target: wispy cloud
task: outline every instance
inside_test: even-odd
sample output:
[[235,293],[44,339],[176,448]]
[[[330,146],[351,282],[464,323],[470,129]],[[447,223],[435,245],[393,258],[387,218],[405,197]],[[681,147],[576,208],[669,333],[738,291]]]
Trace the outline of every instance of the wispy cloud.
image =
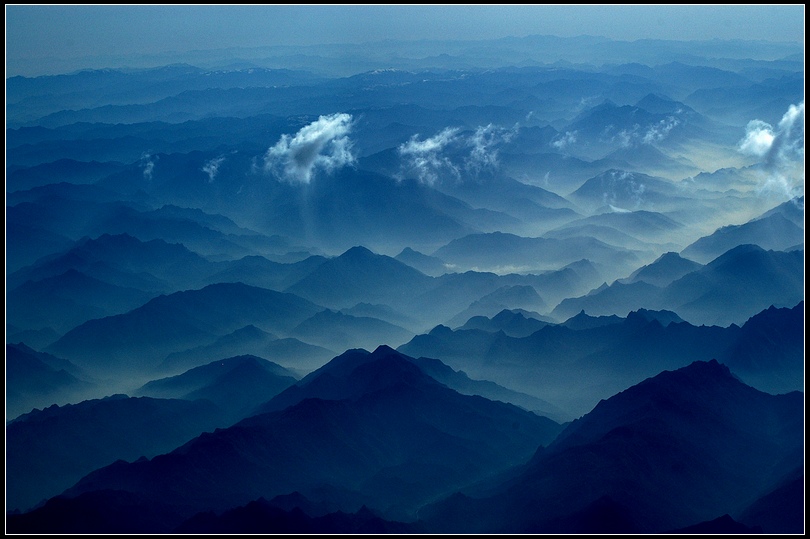
[[308,184],[317,170],[329,172],[341,167],[353,164],[355,159],[352,153],[352,143],[348,136],[352,127],[352,115],[340,113],[321,117],[298,131],[295,136],[283,135],[278,142],[267,150],[264,159],[264,169],[284,181]]
[[804,100],[797,105],[791,105],[775,128],[770,124],[758,119],[750,121],[746,127],[746,135],[738,142],[738,152],[760,159],[766,174],[762,187],[763,191],[780,193],[790,198],[804,195]]
[[[612,136],[609,141],[618,143],[620,147],[625,148],[636,147],[640,145],[653,145],[663,142],[669,135],[672,130],[682,123],[677,117],[672,115],[644,127],[640,124],[634,124],[632,128],[624,129]],[[614,125],[610,125],[603,131],[603,140],[607,140],[606,136],[614,129]]]
[[738,149],[741,153],[757,157],[765,157],[773,144],[775,136],[772,125],[760,120],[751,120],[746,127],[746,136],[738,143]]
[[638,181],[635,175],[626,171],[620,171],[612,170],[608,176],[602,178],[602,185],[604,189],[602,196],[603,204],[610,206],[615,213],[624,210],[616,205],[620,200],[629,203],[637,210],[645,202],[644,197],[646,190],[646,186],[642,181]]
[[495,168],[498,164],[498,148],[501,144],[509,142],[515,134],[517,130],[517,125],[511,129],[499,127],[489,124],[486,126],[479,126],[474,133],[468,140],[468,145],[473,147],[466,161],[466,168],[475,172],[479,172],[483,169],[488,168]]
[[675,116],[668,116],[668,117],[659,121],[658,123],[648,126],[647,130],[641,138],[641,142],[644,144],[652,144],[661,142],[667,137],[671,130],[678,126],[680,122]]
[[560,151],[573,144],[577,141],[577,133],[576,129],[575,131],[568,131],[555,137],[550,143],[551,146]]
[[460,180],[462,169],[476,176],[486,169],[496,169],[499,163],[498,156],[500,147],[511,141],[519,128],[518,123],[510,129],[489,124],[477,127],[471,134],[462,134],[459,128],[447,127],[432,137],[421,140],[419,134],[412,136],[409,140],[398,147],[398,152],[402,160],[400,176],[411,176],[428,185],[433,185],[443,177],[451,177],[455,180]]
[[209,183],[213,183],[218,172],[219,166],[224,162],[225,158],[224,156],[221,156],[210,160],[203,165],[202,171],[209,175]]
[[436,135],[424,140],[419,140],[419,135],[414,135],[406,142],[399,146],[398,151],[403,160],[403,167],[407,173],[414,174],[420,182],[432,185],[439,179],[439,175],[443,173],[449,173],[458,179],[459,175],[458,169],[447,156],[441,155],[446,146],[457,140],[459,129],[447,127]]
[[150,181],[152,180],[155,162],[158,158],[157,156],[152,156],[148,151],[142,154],[140,161],[141,165],[143,168],[143,176],[145,180]]

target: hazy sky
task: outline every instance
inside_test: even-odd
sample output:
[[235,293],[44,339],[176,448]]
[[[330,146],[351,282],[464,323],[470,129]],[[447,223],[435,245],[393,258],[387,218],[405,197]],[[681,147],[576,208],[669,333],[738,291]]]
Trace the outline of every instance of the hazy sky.
[[804,5],[716,6],[459,6],[316,6],[298,5],[276,6],[150,6],[146,5],[68,6],[6,5],[6,55],[7,77],[27,64],[29,72],[38,63],[44,67],[54,59],[72,59],[101,54],[108,56],[220,48],[236,46],[301,45],[328,43],[354,43],[387,39],[483,39],[536,34],[571,36],[586,34],[625,40],[649,38],[689,40],[702,39],[761,39],[804,43]]

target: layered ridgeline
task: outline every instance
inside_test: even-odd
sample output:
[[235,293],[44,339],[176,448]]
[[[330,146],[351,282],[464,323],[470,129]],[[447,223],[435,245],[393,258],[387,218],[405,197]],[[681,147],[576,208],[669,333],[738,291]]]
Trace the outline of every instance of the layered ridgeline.
[[142,456],[151,457],[170,450],[203,432],[230,425],[254,413],[256,408],[297,381],[297,375],[273,363],[254,356],[239,356],[219,360],[172,377],[152,381],[132,393],[136,396],[116,395],[102,399],[87,400],[75,405],[53,406],[21,415],[6,427],[7,505],[10,509],[23,510],[60,493],[91,471],[119,460],[134,460]]
[[[714,532],[731,533],[745,528],[772,533],[801,533],[804,510],[794,497],[796,481],[803,482],[802,394],[798,392],[773,396],[744,385],[723,365],[712,361],[695,363],[679,370],[664,372],[599,403],[591,412],[569,425],[551,445],[539,451],[516,476],[487,494],[469,495],[458,494],[419,513],[434,530],[443,531],[534,533],[665,533],[731,516],[714,527]],[[767,505],[771,513],[755,511]],[[777,508],[775,499],[788,502]]]
[[680,368],[694,361],[716,359],[726,364],[744,381],[761,390],[775,393],[802,390],[804,386],[804,301],[790,308],[769,308],[748,319],[742,326],[696,326],[684,321],[673,312],[641,309],[628,313],[626,317],[610,316],[593,317],[582,311],[562,324],[550,324],[526,318],[520,313],[505,312],[491,319],[471,319],[466,325],[453,330],[446,326],[438,326],[426,334],[419,335],[398,349],[405,354],[438,358],[454,368],[463,370],[474,377],[491,380],[518,390],[543,397],[575,417],[585,413],[601,400],[662,370]]
[[[148,500],[149,511],[173,515],[162,524],[170,529],[201,510],[227,509],[253,500],[298,492],[315,502],[329,503],[345,511],[356,511],[361,504],[413,520],[417,509],[429,501],[527,461],[538,447],[550,443],[562,428],[557,422],[505,403],[457,393],[424,372],[417,361],[382,346],[374,352],[348,351],[269,401],[263,409],[278,410],[257,414],[228,428],[203,435],[162,456],[129,463],[121,461],[90,474],[66,493],[80,505],[93,498],[91,492],[109,489],[128,492],[137,499]],[[57,529],[65,523],[37,516],[47,514],[55,506],[50,504],[20,517],[19,525]]]
[[[265,407],[273,410],[197,438],[167,454],[130,463],[121,461],[86,476],[65,494],[26,514],[8,516],[11,532],[210,532],[322,530],[313,523],[336,518],[335,531],[374,521],[374,530],[447,532],[636,533],[666,532],[694,526],[728,532],[749,529],[777,533],[803,530],[803,505],[794,501],[797,481],[803,481],[803,396],[797,392],[775,396],[747,387],[716,361],[694,363],[679,370],[664,372],[599,403],[592,411],[566,427],[502,403],[460,395],[425,374],[411,358],[382,347],[374,352],[349,351],[271,400]],[[79,519],[76,515],[95,515],[101,518]]]
[[[762,42],[617,42],[602,38],[530,36],[485,42],[420,42],[207,51],[138,69],[144,59],[105,69],[7,79],[6,180],[6,326],[7,508],[10,531],[95,532],[529,532],[798,531],[803,475],[795,472],[793,393],[804,388],[804,62],[800,46]],[[745,433],[736,412],[750,418]]]

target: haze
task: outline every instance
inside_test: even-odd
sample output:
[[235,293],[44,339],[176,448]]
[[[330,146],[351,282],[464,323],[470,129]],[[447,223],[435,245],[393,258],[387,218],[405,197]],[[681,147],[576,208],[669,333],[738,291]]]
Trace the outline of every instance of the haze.
[[[134,55],[161,55],[231,47],[300,46],[334,43],[360,43],[384,40],[478,40],[541,34],[565,37],[589,35],[619,40],[660,39],[683,40],[737,39],[804,43],[804,5],[762,6],[36,6],[12,5],[6,7],[6,75],[36,76],[86,68],[117,67],[128,65],[151,66],[135,59]],[[160,65],[163,60],[153,59],[151,65]],[[172,61],[182,61],[181,55]]]

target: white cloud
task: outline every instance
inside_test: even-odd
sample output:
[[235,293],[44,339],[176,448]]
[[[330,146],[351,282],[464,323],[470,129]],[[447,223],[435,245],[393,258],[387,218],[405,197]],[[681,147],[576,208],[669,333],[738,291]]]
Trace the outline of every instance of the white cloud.
[[223,163],[226,157],[222,156],[210,160],[203,165],[202,171],[209,175],[209,183],[212,183],[214,181],[218,171],[219,166]]
[[458,129],[448,127],[433,137],[420,141],[418,134],[413,136],[405,143],[399,146],[398,151],[403,160],[403,166],[407,171],[416,175],[420,182],[432,185],[438,181],[439,174],[445,172],[451,173],[457,178],[459,174],[458,170],[448,157],[440,155],[446,146],[457,140]]
[[158,160],[156,155],[153,161],[152,154],[145,152],[141,157],[141,166],[143,166],[143,176],[145,180],[150,181],[152,180],[153,172],[155,165],[155,160]]
[[348,136],[352,126],[352,116],[343,112],[327,116],[323,116],[298,131],[294,137],[286,134],[273,146],[268,149],[264,158],[264,169],[275,174],[278,178],[291,183],[310,183],[313,175],[319,169],[329,172],[341,167],[353,164],[355,159],[351,151],[352,144]]
[[791,198],[804,195],[804,101],[796,105],[791,105],[778,124],[776,128],[762,120],[753,120],[747,124],[745,137],[738,142],[738,150],[743,153],[760,159],[766,175],[760,189],[765,192],[773,192]]
[[772,125],[760,120],[751,120],[746,127],[746,135],[738,144],[738,150],[744,154],[759,157],[764,157],[769,151],[773,143],[775,137]]
[[619,144],[623,148],[628,148],[635,145],[635,141],[639,138],[638,131],[640,128],[639,124],[635,124],[632,130],[623,130],[617,134],[614,138]]
[[468,143],[472,148],[470,155],[466,162],[466,167],[476,172],[486,168],[495,168],[498,164],[498,145],[509,142],[516,133],[518,126],[516,125],[511,129],[506,129],[489,124],[486,126],[479,126],[471,137],[469,138]]
[[566,131],[565,133],[557,136],[551,141],[550,145],[558,150],[563,150],[568,146],[576,143],[577,139],[577,131]]
[[[448,127],[432,137],[420,141],[418,133],[397,148],[401,159],[402,176],[407,175],[415,176],[422,183],[433,185],[443,177],[452,176],[456,181],[461,178],[460,167],[476,175],[486,168],[493,169],[498,166],[498,152],[501,145],[510,142],[517,132],[518,124],[509,129],[490,124],[477,127],[470,136],[461,135],[459,128]],[[451,144],[455,147],[454,157],[456,162],[444,153]],[[464,156],[464,147],[470,147],[469,155]]]
[[615,212],[621,209],[614,205],[621,199],[631,203],[637,209],[645,202],[644,195],[647,186],[639,180],[638,182],[633,174],[626,171],[611,171],[609,179],[603,177],[602,184],[605,189],[602,194],[603,204],[610,206]]
[[651,144],[660,142],[664,140],[672,129],[679,125],[680,121],[674,116],[669,116],[666,118],[661,120],[656,124],[650,125],[647,131],[642,138],[642,143],[647,144]]
[[[681,123],[677,117],[673,116],[669,116],[655,123],[650,124],[645,127],[639,124],[634,124],[631,128],[622,130],[610,138],[609,141],[618,143],[621,148],[629,148],[638,146],[640,144],[651,145],[659,143],[666,139],[670,132]],[[605,137],[614,129],[614,125],[610,125],[602,132],[603,140],[609,140]]]

